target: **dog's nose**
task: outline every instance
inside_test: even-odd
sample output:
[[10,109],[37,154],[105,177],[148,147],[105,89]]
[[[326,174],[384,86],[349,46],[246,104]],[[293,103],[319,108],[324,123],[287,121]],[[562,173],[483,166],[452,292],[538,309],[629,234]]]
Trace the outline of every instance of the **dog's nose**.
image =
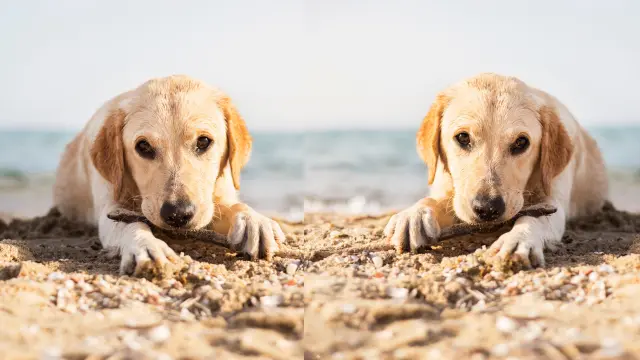
[[168,202],[164,202],[160,210],[160,215],[164,222],[170,226],[178,228],[186,225],[194,217],[195,211],[195,206],[191,202],[183,201],[178,201],[174,203]]
[[476,197],[472,202],[473,210],[479,219],[483,221],[489,221],[496,220],[504,214],[505,210],[505,202],[501,196],[490,197],[481,195]]

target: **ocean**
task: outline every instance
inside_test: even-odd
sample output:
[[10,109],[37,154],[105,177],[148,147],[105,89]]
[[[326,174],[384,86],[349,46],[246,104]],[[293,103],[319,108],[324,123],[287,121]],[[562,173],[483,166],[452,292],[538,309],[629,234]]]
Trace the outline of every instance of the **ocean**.
[[[415,130],[356,130],[295,133],[253,132],[254,144],[251,160],[243,171],[241,194],[242,200],[259,211],[292,219],[301,219],[305,212],[374,213],[406,207],[416,201],[427,193],[426,168],[417,155],[415,148]],[[51,187],[58,162],[64,147],[74,136],[71,132],[0,131],[0,213],[22,216],[33,216],[46,212],[52,204]],[[633,211],[640,211],[640,127],[596,127],[588,129],[600,145],[609,169],[611,181],[611,198],[618,207]]]

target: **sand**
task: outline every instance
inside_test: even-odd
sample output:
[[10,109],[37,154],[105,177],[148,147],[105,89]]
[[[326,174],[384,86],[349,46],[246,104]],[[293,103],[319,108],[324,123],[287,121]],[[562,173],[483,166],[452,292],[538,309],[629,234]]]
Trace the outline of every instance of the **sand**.
[[607,208],[600,216],[572,221],[559,249],[546,253],[547,265],[544,269],[520,271],[484,263],[482,253],[498,234],[468,236],[445,241],[425,253],[396,255],[392,250],[367,251],[381,247],[383,229],[389,215],[354,217],[331,214],[307,214],[304,223],[281,223],[288,235],[287,248],[306,256],[301,259],[276,256],[272,262],[244,260],[222,247],[202,242],[177,241],[170,244],[187,263],[170,276],[138,278],[118,275],[118,259],[101,248],[94,228],[66,222],[55,210],[43,217],[0,223],[0,285],[0,352],[2,359],[198,359],[202,358],[325,359],[484,359],[495,358],[532,359],[632,359],[640,357],[640,308],[636,300],[640,295],[640,216]]

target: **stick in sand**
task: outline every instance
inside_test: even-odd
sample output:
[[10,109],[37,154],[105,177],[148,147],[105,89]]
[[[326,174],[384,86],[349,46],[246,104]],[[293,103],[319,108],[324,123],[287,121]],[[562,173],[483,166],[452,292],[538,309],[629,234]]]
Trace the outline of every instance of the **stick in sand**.
[[[159,228],[152,223],[140,213],[126,210],[117,210],[108,214],[108,218],[114,221],[128,223],[141,222],[147,224],[152,230],[159,231],[166,234],[175,239],[189,239],[212,243],[229,249],[226,236],[215,232],[211,230],[168,230]],[[545,204],[538,204],[523,209],[519,212],[511,219],[505,222],[498,223],[472,224],[461,223],[442,230],[439,241],[472,234],[481,233],[490,233],[499,230],[505,226],[512,226],[518,218],[525,216],[538,217],[551,215],[557,211],[555,207]],[[305,253],[292,249],[281,249],[275,254],[282,257],[301,258],[317,261],[330,256],[336,253],[349,254],[360,253],[364,251],[375,251],[390,250],[394,248],[389,244],[381,244],[378,246],[371,244],[372,245],[342,250],[319,250],[309,253]]]

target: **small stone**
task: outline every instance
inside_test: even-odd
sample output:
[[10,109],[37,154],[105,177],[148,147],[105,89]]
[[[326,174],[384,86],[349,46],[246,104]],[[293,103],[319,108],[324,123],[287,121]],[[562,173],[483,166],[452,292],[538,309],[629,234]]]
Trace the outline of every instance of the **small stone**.
[[43,360],[55,360],[62,359],[62,352],[60,348],[54,347],[49,347],[51,348],[46,348],[43,352],[41,358]]
[[50,281],[55,281],[64,279],[65,277],[62,273],[58,272],[54,272],[50,274],[49,274],[47,278]]
[[491,350],[491,352],[494,356],[501,357],[505,357],[509,352],[509,348],[508,344],[503,343],[495,345]]
[[195,316],[186,308],[182,308],[180,312],[180,319],[184,321],[190,321],[195,319]]
[[376,337],[381,340],[388,340],[392,338],[393,338],[394,333],[390,330],[384,330],[377,333],[376,332]]
[[375,267],[378,268],[382,267],[383,265],[383,260],[378,256],[374,256],[372,259],[372,261]]
[[587,279],[587,277],[586,276],[582,274],[580,274],[573,276],[571,279],[571,283],[577,285],[581,283]]
[[260,302],[263,307],[276,307],[283,303],[283,297],[280,295],[270,295],[268,296],[264,296],[260,297]]
[[607,264],[603,264],[598,267],[598,271],[602,273],[611,273],[615,272],[614,268],[611,265]]
[[355,313],[357,309],[355,305],[353,304],[344,304],[342,307],[342,312],[347,314],[351,314]]
[[294,347],[294,343],[292,341],[284,339],[278,339],[275,344],[278,348],[285,349],[290,349]]
[[570,328],[565,331],[566,336],[570,339],[576,341],[574,340],[580,339],[582,335],[580,330],[577,328]]
[[73,280],[69,279],[64,282],[64,284],[65,288],[69,289],[73,289],[75,285],[75,282]]
[[87,347],[95,348],[96,347],[101,345],[101,343],[100,339],[94,336],[88,336],[88,337],[84,339],[83,344]]
[[164,325],[160,325],[150,329],[147,334],[147,337],[152,341],[156,343],[164,342],[165,341],[169,339],[171,335],[171,332],[168,326]]
[[604,358],[617,358],[623,355],[624,350],[621,344],[615,339],[610,338],[606,338],[601,341],[601,348],[598,355],[602,356]]
[[286,268],[286,273],[289,275],[294,275],[298,268],[298,265],[295,263],[289,263]]
[[515,321],[508,317],[503,316],[499,316],[496,320],[496,328],[500,331],[504,333],[510,333],[516,330],[518,327],[517,323]]
[[395,299],[406,299],[409,293],[409,290],[405,288],[399,288],[391,287],[387,289],[387,295],[392,298]]

